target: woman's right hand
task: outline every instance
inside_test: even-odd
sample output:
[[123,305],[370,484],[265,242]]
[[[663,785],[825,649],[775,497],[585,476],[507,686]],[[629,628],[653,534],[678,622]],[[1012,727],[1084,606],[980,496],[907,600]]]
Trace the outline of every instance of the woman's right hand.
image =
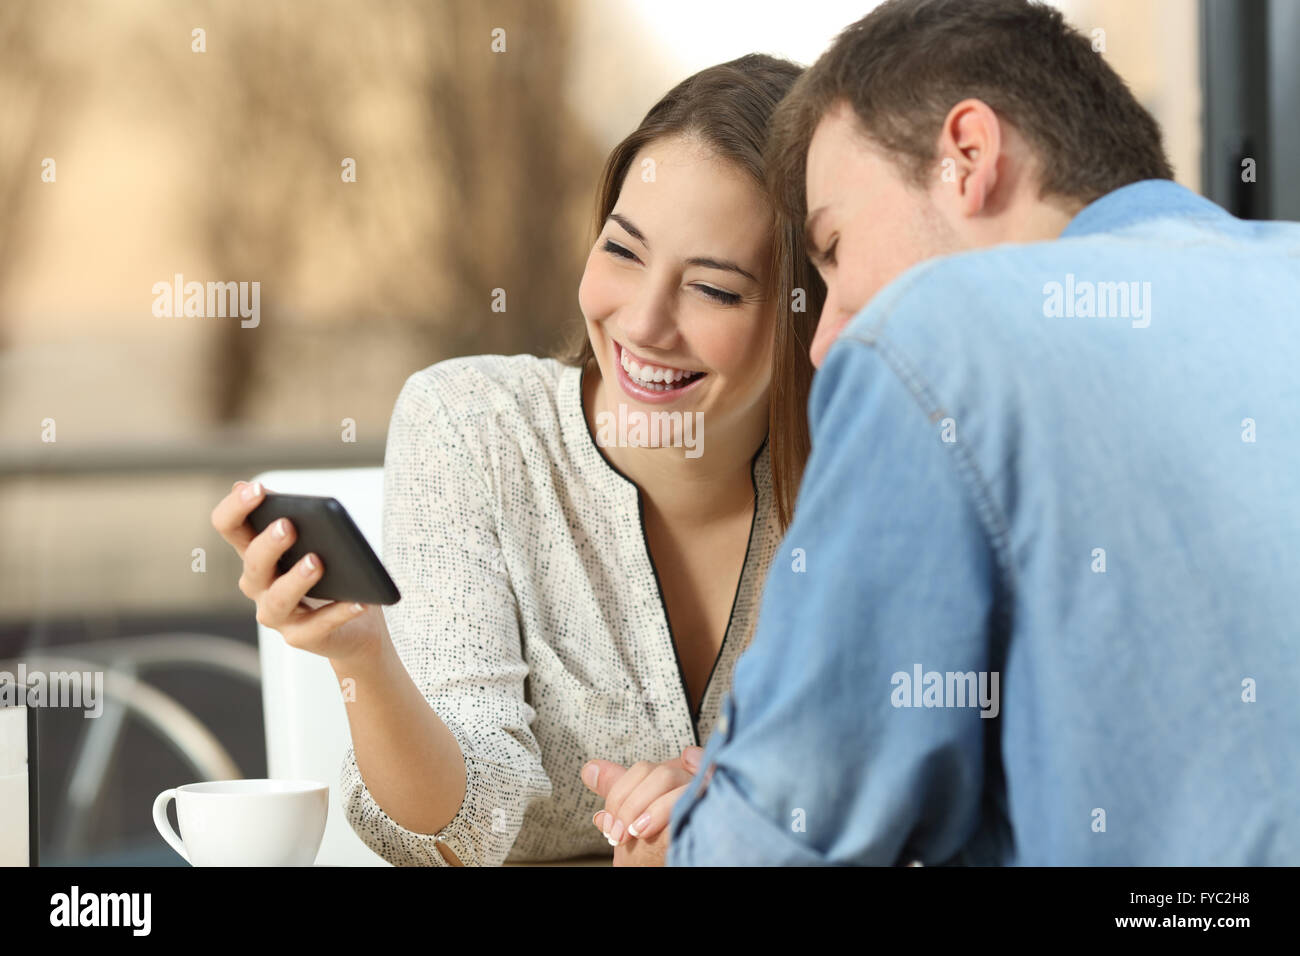
[[305,597],[324,572],[319,556],[309,553],[285,574],[278,574],[277,560],[294,542],[297,533],[288,518],[279,518],[258,535],[247,521],[248,514],[262,502],[267,489],[258,483],[237,482],[211,513],[211,524],[243,559],[243,572],[237,582],[242,593],[256,603],[258,624],[277,630],[291,646],[338,661],[355,660],[378,653],[387,630],[380,606],[337,601],[324,603]]

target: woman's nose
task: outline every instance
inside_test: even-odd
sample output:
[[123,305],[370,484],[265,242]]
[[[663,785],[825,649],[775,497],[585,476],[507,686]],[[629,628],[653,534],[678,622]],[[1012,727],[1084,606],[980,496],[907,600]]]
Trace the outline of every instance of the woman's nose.
[[643,284],[636,297],[625,306],[620,323],[621,328],[632,348],[669,348],[677,334],[677,315],[672,290],[667,289],[664,283],[653,283],[648,281]]

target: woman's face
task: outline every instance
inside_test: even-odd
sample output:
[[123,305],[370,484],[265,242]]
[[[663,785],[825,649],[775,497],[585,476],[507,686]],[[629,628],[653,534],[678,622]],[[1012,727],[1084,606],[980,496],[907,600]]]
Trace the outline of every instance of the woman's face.
[[579,289],[579,300],[602,378],[603,405],[611,409],[621,403],[647,411],[700,412],[704,424],[716,430],[766,420],[772,358],[773,304],[766,296],[773,215],[765,195],[747,174],[695,141],[676,136],[650,142],[632,162],[617,201],[591,251]]

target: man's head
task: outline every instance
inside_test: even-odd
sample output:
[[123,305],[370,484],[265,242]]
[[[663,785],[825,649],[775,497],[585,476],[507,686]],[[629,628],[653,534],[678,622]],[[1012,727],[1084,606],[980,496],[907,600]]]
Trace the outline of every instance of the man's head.
[[830,49],[800,78],[774,115],[767,160],[769,186],[778,203],[795,219],[808,222],[809,250],[828,287],[812,350],[813,362],[819,365],[839,329],[886,284],[914,264],[934,256],[1001,243],[1055,238],[1082,206],[1120,187],[1143,179],[1172,178],[1157,125],[1086,38],[1065,23],[1058,10],[1025,0],[891,0],[840,33]]

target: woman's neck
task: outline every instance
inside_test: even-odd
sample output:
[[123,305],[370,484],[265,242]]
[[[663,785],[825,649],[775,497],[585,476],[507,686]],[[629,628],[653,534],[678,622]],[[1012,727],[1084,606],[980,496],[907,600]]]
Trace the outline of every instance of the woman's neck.
[[[709,431],[706,443],[702,421],[693,436],[699,455],[689,458],[684,447],[629,447],[618,441],[606,442],[600,449],[607,459],[642,490],[657,512],[674,520],[706,522],[752,507],[752,463],[767,434],[766,416],[738,426]],[[591,435],[600,436],[600,413],[607,413],[606,422],[618,422],[617,396],[610,396],[597,368],[590,365],[583,375],[583,410]]]

